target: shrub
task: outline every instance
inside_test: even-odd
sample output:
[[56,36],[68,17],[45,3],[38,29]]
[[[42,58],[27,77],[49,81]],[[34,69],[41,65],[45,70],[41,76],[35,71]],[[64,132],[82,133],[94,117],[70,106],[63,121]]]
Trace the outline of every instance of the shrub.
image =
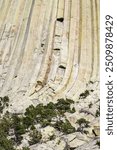
[[96,110],[95,116],[98,117],[100,116],[100,111],[98,110]]
[[21,118],[16,115],[15,115],[12,117],[13,121],[13,125],[12,125],[15,131],[15,133],[17,136],[20,135],[24,134],[26,130],[25,129],[25,125],[24,125],[22,120],[24,119],[22,118]]
[[73,107],[71,111],[70,112],[70,113],[74,113],[75,112],[75,108]]
[[89,91],[87,89],[85,92],[80,94],[80,99],[84,99],[85,98],[89,95]]
[[91,84],[95,83],[93,81],[89,81],[90,85]]
[[42,127],[47,127],[45,126],[51,125],[51,120],[47,119],[42,119],[40,122],[40,123]]
[[14,150],[13,143],[12,141],[7,139],[7,134],[3,131],[0,129],[0,150]]
[[56,105],[56,109],[57,109],[59,113],[63,115],[65,112],[71,112],[71,113],[75,111],[71,110],[70,105],[75,102],[71,101],[73,100],[68,99],[66,100],[62,99],[58,99],[58,102],[54,105]]
[[35,129],[36,130],[33,130],[30,134],[31,140],[29,142],[30,146],[31,145],[41,142],[40,141],[42,137],[42,136],[41,132],[40,132]]
[[27,116],[23,118],[23,123],[26,129],[30,127],[32,124],[33,126],[34,119],[29,116]]
[[66,119],[65,122],[61,121],[61,120],[56,122],[54,125],[54,127],[60,131],[66,133],[64,134],[69,134],[75,132],[75,128],[71,125],[69,121]]
[[47,108],[50,109],[55,110],[56,108],[55,104],[51,102],[47,104]]
[[78,125],[79,123],[79,128],[76,130],[78,131],[85,134],[88,134],[88,131],[83,129],[90,127],[89,124],[90,122],[83,118],[79,118],[81,119],[77,120]]
[[54,140],[56,138],[55,134],[54,134],[50,136],[49,139],[50,140]]
[[30,127],[30,126],[35,124],[36,123],[40,123],[42,127],[46,127],[47,125],[51,125],[52,118],[62,115],[66,112],[74,113],[75,112],[75,108],[72,108],[71,110],[70,105],[75,102],[71,101],[73,100],[68,99],[66,100],[62,99],[58,99],[57,103],[55,104],[51,102],[49,103],[45,106],[42,105],[44,104],[38,104],[36,107],[32,106],[32,105],[27,108],[25,113],[25,117],[23,119],[23,124],[25,124],[26,128]]
[[100,105],[96,111],[95,116],[98,117],[100,116]]
[[97,145],[98,145],[100,149],[100,141],[97,141],[96,144]]
[[29,116],[31,118],[35,119],[35,118],[37,114],[36,115],[36,110],[34,106],[32,105],[31,105],[27,108],[26,109],[25,116]]
[[[31,140],[29,141],[30,145],[38,143],[41,139],[42,137],[41,133],[36,130],[34,125],[38,123],[40,123],[42,127],[44,127],[49,126],[47,125],[53,126],[60,131],[66,133],[64,134],[68,134],[76,131],[75,130],[67,119],[64,122],[60,120],[53,124],[51,122],[53,118],[59,117],[63,116],[65,112],[75,113],[75,109],[74,106],[71,110],[70,105],[74,103],[71,99],[65,99],[67,100],[61,99],[59,99],[56,104],[55,104],[51,102],[49,103],[45,106],[42,104],[40,104],[35,107],[32,105],[29,106],[26,110],[23,116],[16,114],[10,114],[8,111],[0,120],[0,150],[14,150],[13,146],[14,144],[18,145],[21,144],[22,138],[23,140],[22,134],[25,134],[28,130],[32,131],[30,133]],[[8,107],[9,100],[8,96],[4,96],[6,97],[0,97],[0,106],[1,112],[3,111],[4,107]],[[11,129],[13,129],[12,135],[14,136],[14,141],[10,140],[7,139],[7,138],[10,134]],[[53,135],[51,137],[50,135],[50,140],[52,140],[56,137]],[[29,150],[29,148],[25,147],[24,146],[23,150]]]
[[89,126],[89,124],[90,122],[83,118],[79,118],[81,119],[77,120],[77,122],[79,125],[80,126],[85,127],[83,128],[88,128]]
[[4,104],[5,103],[9,103],[9,97],[8,96],[4,96],[3,99]]
[[83,133],[87,135],[89,132],[86,130],[84,130]]
[[88,104],[89,108],[92,108],[92,104],[93,105],[91,101],[89,105]]
[[10,133],[9,132],[9,130],[12,124],[11,119],[12,118],[8,118],[4,117],[0,120],[0,130],[2,131],[6,134]]
[[9,97],[7,96],[3,96],[5,97],[0,97],[0,113],[3,113],[3,110],[4,108],[9,106]]

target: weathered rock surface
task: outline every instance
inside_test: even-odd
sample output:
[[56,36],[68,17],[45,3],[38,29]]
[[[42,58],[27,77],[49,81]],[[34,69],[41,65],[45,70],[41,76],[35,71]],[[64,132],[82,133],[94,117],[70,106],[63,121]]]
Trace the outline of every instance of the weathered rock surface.
[[96,140],[91,140],[90,142],[86,143],[79,147],[74,150],[99,150],[99,146],[96,144],[99,139],[94,139]]
[[[85,135],[80,133],[76,135],[71,135],[66,139],[67,135],[66,134],[63,140],[59,134],[57,139],[51,141],[46,141],[52,132],[55,132],[53,127],[43,129],[43,140],[48,142],[34,145],[29,148],[32,150],[67,150],[68,147],[74,148],[79,147],[75,150],[96,150],[99,148],[95,144],[96,140],[90,140],[99,135],[99,62],[99,54],[100,56],[99,47],[99,0],[25,0],[1,0],[0,3],[0,96],[8,95],[11,101],[10,102],[9,112],[16,113],[23,113],[27,107],[31,104],[35,106],[40,103],[46,104],[50,102],[54,103],[61,98],[74,100],[74,104],[71,106],[75,108],[75,113],[71,114],[66,112],[65,115],[66,117],[75,129],[80,128],[76,121],[81,118],[85,118],[89,123],[90,127],[87,130],[89,134]],[[27,144],[26,140],[23,144]]]

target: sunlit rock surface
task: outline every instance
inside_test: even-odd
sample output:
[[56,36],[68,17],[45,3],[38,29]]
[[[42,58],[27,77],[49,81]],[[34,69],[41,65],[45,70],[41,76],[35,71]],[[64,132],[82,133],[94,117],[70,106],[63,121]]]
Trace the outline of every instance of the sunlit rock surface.
[[[99,106],[99,54],[100,56],[99,47],[99,0],[0,0],[0,96],[9,95],[11,105],[9,109],[10,112],[20,113],[24,111],[26,107],[32,104],[35,105],[42,103],[46,104],[51,101],[55,103],[57,99],[63,98],[66,99],[66,98],[74,100],[75,114],[66,114],[67,119],[69,120],[74,127],[77,127],[76,120],[83,117],[89,121],[92,127],[89,132],[90,133],[88,142],[90,138],[95,136],[92,131],[99,136],[99,131],[96,130],[99,128],[99,118],[94,117]],[[79,96],[87,90],[89,91],[89,95],[83,99]],[[83,144],[84,149],[81,147],[76,150],[84,150],[86,146],[83,141],[76,146],[80,146]],[[63,149],[66,150],[66,142],[63,142]],[[39,146],[38,150],[41,149],[45,149]],[[45,145],[41,146],[46,149]],[[92,141],[88,146],[92,145]],[[75,141],[81,140],[79,138]],[[71,145],[74,145],[72,141]]]

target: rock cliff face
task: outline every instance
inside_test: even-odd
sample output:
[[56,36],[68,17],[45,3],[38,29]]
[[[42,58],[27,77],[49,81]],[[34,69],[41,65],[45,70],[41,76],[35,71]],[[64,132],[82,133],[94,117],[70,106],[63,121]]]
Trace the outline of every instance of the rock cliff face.
[[[71,99],[75,102],[74,105],[76,112],[71,115],[66,113],[66,117],[71,123],[75,127],[76,120],[83,117],[87,118],[89,120],[92,127],[91,132],[95,130],[96,134],[99,135],[96,127],[99,126],[99,118],[95,117],[99,104],[99,32],[99,0],[0,0],[0,96],[9,96],[11,105],[8,110],[11,112],[20,113],[25,111],[25,108],[32,104],[35,106],[40,103],[46,104],[50,102],[55,103],[59,98],[67,99]],[[82,147],[77,150],[82,150]],[[85,140],[89,142],[89,139]]]

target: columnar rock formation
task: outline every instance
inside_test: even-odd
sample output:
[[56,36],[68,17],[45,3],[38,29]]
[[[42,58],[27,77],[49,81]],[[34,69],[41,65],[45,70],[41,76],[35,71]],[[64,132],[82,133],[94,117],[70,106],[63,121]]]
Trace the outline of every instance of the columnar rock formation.
[[[8,96],[10,99],[10,104],[7,110],[12,113],[22,114],[28,106],[32,104],[35,106],[41,103],[46,104],[50,102],[56,103],[58,99],[62,99],[63,106],[66,102],[63,100],[74,101],[68,106],[64,107],[65,109],[71,109],[72,113],[69,111],[65,111],[62,120],[67,119],[70,123],[68,125],[74,127],[73,133],[67,135],[56,129],[50,124],[51,127],[48,126],[44,128],[38,124],[35,124],[36,129],[42,132],[42,143],[37,142],[37,145],[32,145],[29,149],[34,150],[44,149],[65,150],[74,149],[83,150],[88,147],[90,150],[95,149],[99,149],[99,81],[99,8],[99,0],[0,0],[0,97]],[[47,140],[51,130],[55,132],[55,140]],[[57,116],[51,119],[57,120],[61,116]],[[23,139],[25,144],[29,140]],[[86,131],[82,129],[86,127]],[[81,127],[83,123],[84,127]],[[21,147],[22,149],[23,141],[22,143]],[[66,130],[66,123],[65,128]]]
[[28,103],[33,103],[33,100],[47,101],[51,100],[53,101],[61,97],[66,98],[72,98],[73,100],[77,100],[79,95],[86,89],[89,82],[97,82],[99,77],[99,0],[1,0],[0,3],[0,95],[8,95],[14,102],[17,101],[23,106],[25,100],[27,99],[31,102]]

